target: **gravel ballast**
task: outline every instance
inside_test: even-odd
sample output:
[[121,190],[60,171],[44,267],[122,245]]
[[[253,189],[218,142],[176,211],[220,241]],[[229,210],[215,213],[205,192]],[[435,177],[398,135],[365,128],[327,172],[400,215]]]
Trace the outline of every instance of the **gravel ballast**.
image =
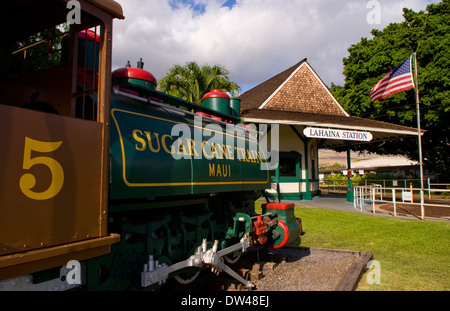
[[273,253],[283,256],[285,259],[277,265],[275,269],[267,273],[265,277],[255,282],[257,291],[334,291],[351,265],[358,260],[360,256],[359,252],[321,249],[297,248],[286,248],[278,250],[272,250]]

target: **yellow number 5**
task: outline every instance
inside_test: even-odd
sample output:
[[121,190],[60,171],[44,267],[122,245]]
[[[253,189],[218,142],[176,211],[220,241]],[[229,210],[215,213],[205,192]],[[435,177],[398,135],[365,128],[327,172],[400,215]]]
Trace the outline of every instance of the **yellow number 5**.
[[55,142],[46,142],[30,139],[32,138],[25,137],[25,141],[23,163],[23,169],[28,170],[35,165],[40,164],[47,166],[50,170],[52,175],[52,180],[50,186],[44,192],[35,192],[31,190],[37,182],[35,176],[29,173],[22,175],[19,183],[21,191],[28,197],[35,200],[44,200],[51,199],[59,193],[64,183],[64,172],[60,164],[52,158],[43,156],[32,158],[32,151],[43,153],[48,153],[57,150],[61,145],[63,141]]

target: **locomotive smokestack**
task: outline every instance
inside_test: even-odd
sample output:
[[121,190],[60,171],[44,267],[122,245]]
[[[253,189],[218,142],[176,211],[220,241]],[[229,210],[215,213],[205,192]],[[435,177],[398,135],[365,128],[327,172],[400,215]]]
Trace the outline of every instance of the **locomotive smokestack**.
[[142,69],[143,69],[144,65],[144,62],[142,62],[142,58],[139,59],[141,60],[137,62],[137,68]]

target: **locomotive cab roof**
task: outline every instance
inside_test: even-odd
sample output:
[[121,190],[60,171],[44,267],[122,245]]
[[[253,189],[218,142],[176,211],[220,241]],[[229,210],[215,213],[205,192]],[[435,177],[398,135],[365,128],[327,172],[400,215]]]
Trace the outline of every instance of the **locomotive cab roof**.
[[124,19],[123,11],[121,5],[115,1],[111,0],[86,0],[89,2],[113,15],[113,17],[121,19]]
[[[18,38],[33,34],[40,30],[46,29],[51,26],[64,23],[67,18],[67,3],[64,1],[55,1],[41,0],[25,1],[0,1],[0,12],[9,12],[2,16],[2,21],[3,29],[14,29],[14,31],[5,32],[0,39],[0,43],[4,44],[8,42],[14,41]],[[121,5],[115,1],[111,0],[84,0],[98,8],[111,14],[113,18],[124,19],[123,11]]]

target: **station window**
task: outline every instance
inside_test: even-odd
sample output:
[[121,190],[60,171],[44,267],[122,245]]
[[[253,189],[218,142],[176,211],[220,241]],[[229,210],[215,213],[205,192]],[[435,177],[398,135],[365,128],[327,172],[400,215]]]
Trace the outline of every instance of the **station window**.
[[295,152],[291,152],[289,153],[281,153],[279,159],[279,164],[276,170],[272,170],[272,177],[275,181],[277,176],[281,179],[290,180],[294,181],[300,178],[301,170],[301,155]]
[[296,177],[297,175],[297,161],[295,157],[285,157],[281,156],[280,159],[279,172],[279,176],[282,177]]

